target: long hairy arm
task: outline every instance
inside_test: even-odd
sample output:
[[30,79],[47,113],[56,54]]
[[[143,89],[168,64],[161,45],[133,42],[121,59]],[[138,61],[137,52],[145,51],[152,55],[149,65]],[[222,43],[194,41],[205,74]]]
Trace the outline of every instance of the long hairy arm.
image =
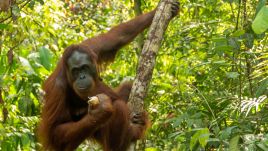
[[139,16],[127,22],[126,22],[114,27],[109,31],[96,37],[89,39],[86,40],[81,43],[84,45],[86,45],[96,53],[98,57],[98,63],[107,62],[107,61],[111,61],[113,60],[115,56],[117,51],[123,46],[129,43],[130,42],[140,33],[146,28],[150,26],[155,13],[155,10],[148,13]]

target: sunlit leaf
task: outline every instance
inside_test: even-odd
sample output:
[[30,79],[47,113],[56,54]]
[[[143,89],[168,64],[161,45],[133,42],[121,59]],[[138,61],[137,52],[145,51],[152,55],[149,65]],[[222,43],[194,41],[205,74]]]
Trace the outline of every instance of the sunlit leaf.
[[190,146],[191,151],[192,150],[197,142],[198,140],[199,135],[198,131],[191,137]]
[[50,70],[51,66],[51,59],[52,57],[50,52],[47,48],[43,47],[42,46],[39,50],[40,60],[41,65],[42,65],[48,70]]
[[214,61],[213,64],[226,64],[226,61],[222,60],[218,60],[220,61]]
[[230,51],[234,48],[232,46],[228,45],[224,45],[220,46],[216,46],[215,49],[217,51]]
[[210,135],[209,130],[208,128],[205,128],[199,131],[200,135],[199,138],[199,142],[204,149],[208,141]]
[[230,145],[229,150],[230,151],[239,151],[240,150],[238,145],[240,137],[238,134],[237,136],[233,137],[230,141],[229,147]]
[[145,151],[160,151],[156,148],[146,148]]
[[253,30],[256,34],[260,34],[266,31],[268,27],[268,6],[263,6],[261,10],[258,13],[255,19],[252,24],[252,28]]
[[246,32],[243,30],[239,30],[235,31],[232,35],[234,37],[238,37],[244,34]]
[[34,71],[32,67],[27,59],[22,57],[19,57],[20,62],[21,62],[24,69],[27,73],[27,74],[32,75],[30,74],[34,74]]

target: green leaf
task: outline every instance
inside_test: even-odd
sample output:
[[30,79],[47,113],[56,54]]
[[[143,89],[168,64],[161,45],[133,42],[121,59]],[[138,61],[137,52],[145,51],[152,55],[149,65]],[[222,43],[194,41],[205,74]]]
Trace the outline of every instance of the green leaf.
[[227,41],[226,37],[215,37],[211,39],[213,42],[222,42],[226,43]]
[[4,29],[8,27],[8,24],[0,24],[0,29]]
[[209,139],[210,133],[209,134],[209,129],[207,128],[205,128],[199,131],[200,134],[199,137],[199,142],[204,149]]
[[231,126],[233,127],[228,127],[221,132],[221,134],[220,138],[223,139],[228,139],[230,136],[233,130],[234,129],[238,127],[236,126]]
[[268,146],[267,145],[262,143],[258,143],[257,146],[264,151],[267,151],[268,150]]
[[194,150],[193,149],[198,140],[199,135],[197,131],[192,137],[190,143],[190,150]]
[[218,61],[211,62],[214,64],[223,65],[227,64],[226,63],[226,61],[224,60],[220,60]]
[[19,57],[19,59],[22,65],[24,70],[25,70],[28,75],[31,75],[35,73],[32,67],[27,59],[22,57]]
[[230,144],[229,151],[239,151],[240,150],[238,145],[240,137],[239,135],[238,135],[234,137],[230,140]]
[[190,149],[192,150],[195,145],[197,142],[198,140],[200,144],[204,149],[209,139],[209,134],[210,136],[209,129],[207,128],[203,128],[199,130],[192,136],[190,143]]
[[145,151],[159,151],[157,150],[159,149],[155,148],[150,147],[152,148],[146,148]]
[[217,51],[230,51],[234,48],[232,46],[228,45],[224,45],[220,46],[216,46],[215,49]]
[[32,140],[29,140],[31,139],[27,136],[29,135],[22,135],[21,140],[22,145],[24,148],[25,149],[29,149],[30,148],[30,144]]
[[52,57],[50,52],[47,48],[43,47],[39,49],[40,61],[41,65],[42,65],[48,70],[50,70],[51,66],[51,59]]
[[231,35],[234,37],[238,37],[246,33],[245,32],[244,30],[238,30],[236,31]]
[[259,0],[259,2],[256,9],[256,14],[259,12],[262,7],[266,5],[267,0]]
[[257,98],[258,97],[264,94],[267,89],[268,85],[268,79],[264,79],[266,80],[260,82],[259,86],[257,88],[256,93]]
[[51,35],[52,36],[56,37],[56,33],[55,32],[52,28],[48,28],[48,31]]
[[252,28],[253,30],[256,34],[260,34],[266,31],[268,27],[268,6],[263,6],[261,10],[260,10],[252,24]]

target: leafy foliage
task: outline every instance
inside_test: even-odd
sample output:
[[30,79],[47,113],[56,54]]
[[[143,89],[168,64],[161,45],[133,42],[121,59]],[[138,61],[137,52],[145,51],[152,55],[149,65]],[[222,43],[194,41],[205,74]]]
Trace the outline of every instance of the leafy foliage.
[[[268,72],[267,11],[266,0],[255,1],[231,0],[209,0],[205,1],[187,0],[181,0],[182,10],[180,17],[176,17],[170,24],[163,41],[161,50],[158,55],[157,62],[147,98],[145,102],[151,116],[152,124],[143,145],[138,146],[146,151],[171,150],[263,150],[268,150],[268,106],[267,102]],[[40,109],[42,105],[42,83],[54,69],[65,47],[73,43],[79,42],[86,38],[105,32],[112,26],[134,17],[133,1],[127,0],[86,0],[82,1],[76,0],[45,0],[13,0],[10,6],[5,6],[5,11],[0,11],[0,111],[0,150],[38,150],[40,146],[35,135],[40,116]],[[113,86],[117,86],[122,80],[134,79],[139,53],[135,42],[120,51],[115,63],[109,66],[102,74],[104,81]],[[141,9],[146,12],[157,6],[158,1],[148,0],[142,2]],[[86,142],[77,150],[100,150],[96,144],[92,146],[92,142]]]

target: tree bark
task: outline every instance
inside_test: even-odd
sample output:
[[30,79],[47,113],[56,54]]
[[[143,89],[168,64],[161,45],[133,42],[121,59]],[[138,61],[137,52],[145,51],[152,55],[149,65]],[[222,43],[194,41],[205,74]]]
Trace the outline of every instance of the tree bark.
[[[144,33],[140,33],[136,38],[136,44],[134,46],[137,56],[138,55],[139,57],[144,44]],[[142,14],[141,4],[141,0],[134,0],[134,8],[135,16],[138,16]]]
[[171,18],[172,18],[171,7],[173,2],[176,2],[176,0],[161,0],[159,4],[151,26],[149,30],[148,37],[148,38],[145,42],[140,58],[139,63],[137,70],[137,74],[134,81],[132,89],[130,94],[129,101],[128,105],[132,111],[132,114],[140,113],[143,112],[144,108],[144,98],[146,97],[147,89],[148,91],[148,86],[151,80],[153,71],[155,64],[156,56],[161,44],[162,39],[165,31]]
[[10,7],[10,0],[0,0],[0,12],[3,11],[7,11]]

